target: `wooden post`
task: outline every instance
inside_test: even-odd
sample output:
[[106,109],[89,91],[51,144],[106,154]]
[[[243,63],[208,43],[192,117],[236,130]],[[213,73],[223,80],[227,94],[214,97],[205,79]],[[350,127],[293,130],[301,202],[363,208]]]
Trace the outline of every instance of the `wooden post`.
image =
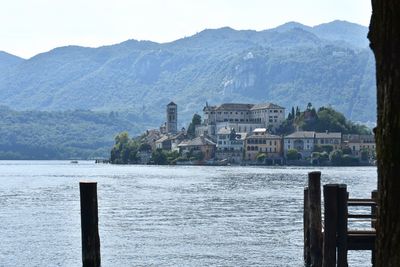
[[322,234],[321,211],[321,172],[310,172],[308,175],[309,202],[309,209],[310,241],[310,249],[311,265],[314,267],[318,267],[322,266]]
[[310,246],[309,217],[309,191],[307,187],[304,190],[304,208],[303,217],[304,237],[304,262],[305,266],[309,266],[311,265],[310,252]]
[[[377,211],[377,206],[371,206],[371,216],[372,214],[371,227],[374,229],[376,229]],[[373,190],[371,193],[371,199],[376,203],[378,203],[378,192],[377,190]],[[376,248],[371,251],[371,262],[373,266],[375,266],[376,252]]]
[[337,205],[338,203],[337,198],[338,184],[328,184],[323,186],[324,204],[324,224],[323,247],[323,267],[336,267],[336,244],[337,222]]
[[[375,201],[373,202],[378,203],[378,192],[377,190],[373,190],[371,193],[371,197],[372,201]],[[375,216],[376,217],[377,215],[377,206],[371,206],[371,215]],[[376,221],[373,221],[372,219],[371,223],[371,227],[375,229],[376,227]],[[374,218],[376,219],[378,218]]]
[[82,246],[82,259],[83,267],[100,267],[101,260],[100,259],[100,241],[98,229],[98,215],[97,192],[97,182],[80,182],[80,194],[81,216],[81,224]]
[[339,184],[337,191],[338,214],[337,227],[337,267],[348,267],[347,257],[347,253],[348,247],[347,249],[348,214],[348,197],[347,186],[344,184]]

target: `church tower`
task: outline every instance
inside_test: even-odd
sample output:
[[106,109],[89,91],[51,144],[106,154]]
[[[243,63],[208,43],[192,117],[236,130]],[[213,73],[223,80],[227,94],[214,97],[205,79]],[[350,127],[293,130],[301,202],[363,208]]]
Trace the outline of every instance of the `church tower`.
[[167,133],[177,133],[177,106],[174,102],[170,102],[167,106],[167,113],[166,111],[167,118],[166,129]]

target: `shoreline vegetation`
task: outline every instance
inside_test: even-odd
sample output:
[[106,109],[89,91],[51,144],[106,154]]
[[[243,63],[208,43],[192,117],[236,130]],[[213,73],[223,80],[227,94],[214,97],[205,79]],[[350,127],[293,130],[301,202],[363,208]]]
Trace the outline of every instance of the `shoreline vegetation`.
[[[375,166],[375,147],[372,131],[365,126],[353,123],[345,118],[343,114],[330,107],[321,107],[317,111],[309,102],[304,112],[297,107],[293,107],[279,128],[265,130],[279,137],[282,143],[281,148],[278,152],[279,156],[270,157],[270,152],[258,152],[254,160],[246,160],[246,140],[243,144],[244,149],[240,149],[239,161],[231,158],[215,157],[219,153],[224,153],[218,149],[219,145],[216,139],[208,136],[196,136],[195,130],[197,126],[201,124],[201,118],[199,114],[194,114],[192,121],[186,130],[184,129],[172,138],[168,139],[156,129],[148,130],[141,135],[131,138],[127,132],[122,132],[115,137],[115,143],[111,150],[109,163],[114,164],[140,164],[163,165],[199,165],[222,166],[232,165],[257,166],[358,166]],[[313,148],[309,155],[305,156],[295,148],[283,149],[284,139],[294,133],[301,132],[306,133],[314,132],[314,135],[320,131],[324,134],[335,133],[340,133],[340,143],[321,144],[317,143],[313,144]],[[368,146],[360,146],[355,151],[355,146],[349,138],[364,137],[369,140]],[[168,146],[163,143],[169,139]],[[192,143],[196,143],[196,146],[188,146]],[[343,141],[344,137],[348,138],[348,141]]]

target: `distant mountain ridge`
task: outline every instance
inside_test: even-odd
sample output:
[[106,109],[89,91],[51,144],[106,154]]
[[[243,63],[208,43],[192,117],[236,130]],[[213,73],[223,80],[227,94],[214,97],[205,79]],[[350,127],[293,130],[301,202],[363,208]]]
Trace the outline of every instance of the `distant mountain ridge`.
[[363,26],[343,21],[335,21],[312,27],[292,22],[273,29],[261,31],[243,30],[239,31],[226,27],[218,29],[208,29],[191,36],[168,43],[159,44],[154,42],[130,40],[115,45],[92,48],[74,46],[60,47],[25,60],[0,53],[0,104],[19,110],[63,110],[86,109],[106,111],[129,111],[155,125],[164,121],[164,106],[172,100],[178,104],[180,123],[184,127],[194,112],[201,112],[204,103],[241,102],[257,103],[264,102],[274,102],[287,108],[296,105],[305,106],[309,101],[317,106],[330,104],[354,121],[376,121],[376,108],[374,59],[369,48],[366,36],[368,29]]

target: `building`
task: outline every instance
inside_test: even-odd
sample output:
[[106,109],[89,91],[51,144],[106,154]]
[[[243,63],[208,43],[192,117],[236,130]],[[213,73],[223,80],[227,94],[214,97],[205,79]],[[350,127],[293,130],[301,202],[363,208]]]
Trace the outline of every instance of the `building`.
[[312,153],[314,149],[315,135],[316,133],[313,131],[298,131],[284,137],[284,154],[286,158],[287,152],[288,150],[292,149],[296,149],[301,155],[303,159],[311,156],[311,152]]
[[230,163],[241,163],[243,158],[244,150],[244,144],[247,133],[237,133],[232,129],[225,128],[221,128],[217,134],[217,138],[215,158],[217,160],[226,160]]
[[216,136],[217,132],[222,128],[233,129],[237,132],[245,132],[249,134],[256,128],[265,128],[271,131],[273,131],[279,127],[285,119],[285,108],[279,106],[271,103],[257,104],[227,103],[225,103],[218,106],[209,106],[207,103],[203,110],[203,116],[204,120],[202,124],[196,127],[196,135],[199,136],[205,134],[212,136]]
[[331,146],[332,148],[332,150],[340,149],[341,148],[342,140],[342,136],[341,132],[331,132],[325,131],[327,132],[321,133],[316,132],[315,134],[315,138],[314,145],[323,146]]
[[170,102],[167,106],[166,113],[167,118],[166,123],[166,133],[168,134],[173,133],[171,134],[177,133],[177,127],[178,119],[177,106],[174,102]]
[[151,130],[147,130],[144,137],[144,143],[146,143],[150,145],[152,150],[155,150],[156,148],[156,141],[160,139],[162,135],[160,131],[156,129],[149,129]]
[[156,149],[169,150],[171,150],[171,141],[167,135],[163,135],[162,137],[157,140],[156,139],[155,145]]
[[252,134],[246,137],[245,144],[245,160],[250,161],[257,161],[257,157],[262,154],[264,155],[264,160],[269,161],[271,164],[282,163],[282,140],[281,136],[269,134],[267,128],[258,128],[253,130]]
[[172,150],[172,151],[176,150],[178,151],[179,150],[178,146],[185,138],[186,140],[186,136],[185,132],[181,132],[183,131],[180,132],[176,134],[162,135],[155,143],[155,148],[157,149],[168,150]]
[[180,153],[184,156],[185,156],[189,159],[192,157],[199,159],[208,160],[214,158],[215,154],[216,143],[210,138],[205,136],[200,136],[191,140],[182,142],[178,145]]
[[370,156],[375,153],[376,147],[375,140],[375,136],[373,135],[368,135],[348,134],[344,134],[343,137],[343,148],[347,147],[351,149],[352,153],[352,155],[361,159],[362,151],[367,151],[369,155]]

